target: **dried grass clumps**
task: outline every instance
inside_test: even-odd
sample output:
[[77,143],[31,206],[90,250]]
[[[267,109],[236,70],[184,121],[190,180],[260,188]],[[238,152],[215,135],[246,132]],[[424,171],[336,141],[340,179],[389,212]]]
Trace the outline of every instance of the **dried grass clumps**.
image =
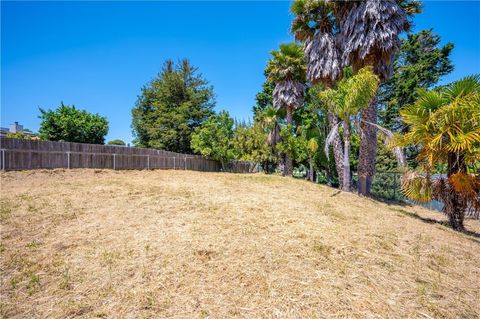
[[468,220],[466,224],[471,234],[457,233],[442,225],[445,216],[418,208],[388,205],[303,181],[272,176],[189,172],[185,171],[114,171],[73,170],[69,171],[38,171],[2,173],[1,224],[1,316],[7,318],[117,318],[132,317],[227,318],[231,317],[342,318],[389,317],[474,318],[480,316],[479,221]]

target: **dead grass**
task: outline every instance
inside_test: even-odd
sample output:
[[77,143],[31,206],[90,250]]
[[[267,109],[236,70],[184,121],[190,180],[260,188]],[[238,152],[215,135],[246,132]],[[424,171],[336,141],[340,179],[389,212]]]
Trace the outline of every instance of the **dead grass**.
[[142,171],[57,170],[1,173],[1,226],[1,315],[6,318],[156,318],[160,317],[193,318],[261,317],[268,318],[473,318],[480,316],[480,222],[467,221],[470,234],[459,234],[442,225],[443,216],[418,208],[389,205],[302,181],[262,175],[242,175],[177,171]]

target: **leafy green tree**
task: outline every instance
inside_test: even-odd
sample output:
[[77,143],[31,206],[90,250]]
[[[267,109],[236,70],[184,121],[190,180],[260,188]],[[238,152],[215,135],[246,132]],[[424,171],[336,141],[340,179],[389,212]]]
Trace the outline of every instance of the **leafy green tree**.
[[[344,157],[343,164],[343,185],[342,189],[345,191],[350,191],[351,180],[350,159],[351,118],[357,115],[357,113],[368,106],[375,94],[379,83],[379,79],[372,71],[372,67],[365,67],[356,74],[350,77],[344,77],[338,84],[336,89],[328,89],[320,93],[320,98],[327,104],[329,109],[335,113],[343,122]],[[339,129],[335,127],[327,138],[327,147],[333,135],[333,130]]]
[[[291,126],[293,119],[294,110],[302,106],[304,101],[306,74],[306,66],[302,49],[300,46],[294,43],[281,44],[279,50],[271,52],[272,56],[266,69],[269,79],[275,83],[275,87],[273,91],[273,105],[277,108],[284,108],[286,111],[286,120],[287,126]],[[285,158],[284,176],[292,176],[293,170],[293,161],[287,154]]]
[[402,42],[401,49],[395,58],[393,76],[385,83],[380,88],[378,98],[379,105],[381,106],[380,117],[380,121],[383,126],[389,129],[397,131],[403,129],[403,124],[400,120],[400,110],[407,105],[414,103],[418,96],[418,89],[429,89],[439,81],[442,76],[450,73],[453,69],[453,65],[450,59],[450,55],[454,47],[453,43],[448,43],[443,46],[439,46],[441,41],[440,36],[436,35],[431,30],[424,30],[414,34],[410,34]]
[[105,137],[108,132],[108,122],[106,118],[96,114],[92,114],[84,110],[77,109],[73,106],[64,105],[62,101],[60,106],[55,110],[45,110],[40,108],[41,115],[38,117],[42,120],[40,125],[39,136],[42,140],[59,141],[98,144],[104,144]]
[[192,66],[188,60],[183,60],[177,64],[168,59],[164,64],[161,73],[147,85],[143,89],[132,111],[132,127],[135,138],[134,142],[137,146],[161,149],[184,153],[191,153],[191,133],[213,114],[213,108],[215,104],[213,89],[198,71],[196,67]]
[[114,145],[125,146],[126,144],[123,140],[119,139],[113,139],[115,140],[108,141],[107,144],[110,145]]
[[270,163],[276,160],[273,150],[267,143],[267,134],[259,121],[258,121],[249,126],[237,126],[234,131],[233,146],[235,153],[235,158],[239,160],[244,160],[251,161],[257,164],[261,164],[265,174],[269,171],[268,167]]
[[223,170],[225,170],[227,162],[235,158],[235,154],[233,144],[233,135],[234,137],[233,128],[234,120],[230,117],[228,112],[222,111],[217,115],[215,114],[210,116],[208,120],[195,129],[191,138],[191,147],[194,152],[221,162]]
[[306,139],[303,135],[299,134],[298,135],[293,133],[292,125],[290,123],[289,125],[282,127],[280,131],[280,141],[277,145],[277,148],[280,153],[284,154],[290,159],[298,163],[305,161],[308,157],[308,153],[307,146],[308,141]]
[[[464,78],[440,89],[431,91],[423,90],[419,92],[419,97],[416,102],[400,111],[403,122],[408,126],[408,132],[395,136],[393,142],[400,146],[417,145],[421,148],[416,160],[421,164],[422,171],[410,171],[402,178],[402,188],[406,196],[416,201],[427,202],[433,199],[441,200],[444,205],[444,212],[448,216],[451,227],[458,230],[463,230],[465,213],[478,218],[480,214],[480,178],[475,166],[480,160],[480,74]],[[439,165],[446,167],[446,177],[432,178],[431,173]]]

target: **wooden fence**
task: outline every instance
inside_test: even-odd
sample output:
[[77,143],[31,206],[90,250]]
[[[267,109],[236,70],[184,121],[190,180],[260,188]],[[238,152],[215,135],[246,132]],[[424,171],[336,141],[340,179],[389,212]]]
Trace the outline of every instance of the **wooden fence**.
[[[69,169],[78,168],[90,168],[122,170],[127,169],[167,169],[188,170],[217,172],[222,170],[221,164],[214,160],[197,155],[190,155],[152,149],[133,148],[129,147],[104,145],[62,142],[43,141],[0,137],[0,164],[1,170],[20,170],[65,168]],[[235,161],[229,167],[229,171],[239,173],[246,173],[252,171],[252,162]]]

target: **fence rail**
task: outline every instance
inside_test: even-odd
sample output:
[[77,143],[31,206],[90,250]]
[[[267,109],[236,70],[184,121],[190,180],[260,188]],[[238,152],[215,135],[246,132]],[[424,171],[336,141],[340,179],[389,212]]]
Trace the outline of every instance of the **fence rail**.
[[[136,148],[117,146],[62,142],[41,141],[0,137],[0,156],[1,170],[20,170],[66,168],[92,168],[121,170],[128,169],[165,169],[188,170],[217,172],[222,170],[221,164],[214,160],[196,155],[190,155],[160,150]],[[237,161],[229,165],[229,171],[240,173],[247,173],[251,171],[253,165],[249,162]]]

